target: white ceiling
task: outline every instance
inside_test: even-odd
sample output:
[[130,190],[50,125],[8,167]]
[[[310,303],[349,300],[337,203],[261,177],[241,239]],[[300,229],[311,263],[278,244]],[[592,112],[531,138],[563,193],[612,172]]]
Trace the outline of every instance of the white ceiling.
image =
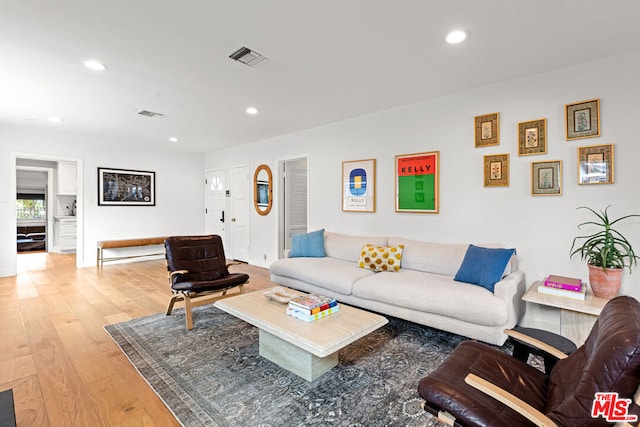
[[[186,150],[205,151],[252,142],[471,88],[613,56],[640,49],[640,0],[369,0],[106,0],[0,0],[0,124],[66,129],[71,132],[94,133],[106,138],[157,147],[176,146]],[[253,68],[230,60],[227,55],[244,45],[271,58]],[[443,37],[452,29],[466,29],[469,38],[460,45],[447,45]],[[100,73],[84,68],[82,60],[95,57],[107,64],[109,70]],[[134,114],[141,109],[162,113],[164,118],[147,118]],[[46,119],[53,115],[63,117],[63,123],[55,125]],[[243,111],[253,105],[261,112],[251,117]],[[180,138],[178,144],[167,141],[170,135]]]

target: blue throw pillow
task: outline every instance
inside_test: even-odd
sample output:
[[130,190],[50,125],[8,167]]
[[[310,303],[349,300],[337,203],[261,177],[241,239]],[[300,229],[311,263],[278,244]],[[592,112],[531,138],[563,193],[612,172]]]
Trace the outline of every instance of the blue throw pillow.
[[294,234],[292,236],[291,250],[289,256],[290,258],[297,257],[325,257],[324,242],[324,228],[310,233]]
[[493,292],[495,284],[501,279],[507,265],[516,249],[492,248],[487,248],[470,245],[467,250],[462,264],[459,269],[454,278],[455,281],[465,282],[481,286]]

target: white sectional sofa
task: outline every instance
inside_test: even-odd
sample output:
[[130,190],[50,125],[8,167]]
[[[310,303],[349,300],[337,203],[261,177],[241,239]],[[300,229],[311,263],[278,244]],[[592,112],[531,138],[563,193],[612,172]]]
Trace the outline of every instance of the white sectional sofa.
[[[341,302],[498,345],[503,344],[507,338],[502,330],[514,327],[524,313],[524,304],[521,298],[526,289],[525,273],[517,270],[517,256],[512,256],[504,271],[502,279],[495,284],[494,293],[480,286],[453,280],[470,245],[460,244],[445,244],[424,242],[398,237],[380,237],[350,236],[336,233],[324,232],[325,257],[300,257],[279,259],[270,266],[271,280],[278,284],[303,291],[333,296]],[[400,272],[376,272],[358,267],[357,262],[364,244],[379,246],[391,246],[404,245]],[[499,247],[495,245],[479,245],[487,247]]]

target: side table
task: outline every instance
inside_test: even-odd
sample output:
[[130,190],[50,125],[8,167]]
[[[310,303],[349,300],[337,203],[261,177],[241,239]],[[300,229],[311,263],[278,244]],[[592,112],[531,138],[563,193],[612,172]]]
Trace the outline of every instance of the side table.
[[544,283],[541,281],[536,281],[529,288],[522,298],[525,301],[551,307],[560,308],[560,334],[574,342],[578,346],[582,345],[586,339],[602,309],[609,300],[597,297],[593,295],[590,288],[587,288],[586,300],[576,300],[564,297],[552,295],[542,294],[537,291],[538,286]]
[[[538,329],[516,326],[513,330],[550,345],[568,355],[577,350],[577,346],[570,340],[564,337],[548,331]],[[544,362],[545,373],[549,374],[557,361],[556,357],[552,356],[541,350],[515,338],[511,337],[512,342],[514,343],[513,356],[526,363],[530,354],[541,356]]]

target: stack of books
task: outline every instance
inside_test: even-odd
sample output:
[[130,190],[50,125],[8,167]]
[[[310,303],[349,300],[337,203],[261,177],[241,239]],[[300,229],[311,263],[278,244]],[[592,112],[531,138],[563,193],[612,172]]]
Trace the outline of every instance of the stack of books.
[[311,294],[309,295],[303,295],[295,297],[289,300],[287,311],[287,315],[309,322],[328,316],[339,311],[339,306],[335,298]]
[[586,300],[586,284],[579,279],[554,275],[550,275],[545,280],[543,284],[538,286],[538,292],[545,294],[559,296],[579,300]]

